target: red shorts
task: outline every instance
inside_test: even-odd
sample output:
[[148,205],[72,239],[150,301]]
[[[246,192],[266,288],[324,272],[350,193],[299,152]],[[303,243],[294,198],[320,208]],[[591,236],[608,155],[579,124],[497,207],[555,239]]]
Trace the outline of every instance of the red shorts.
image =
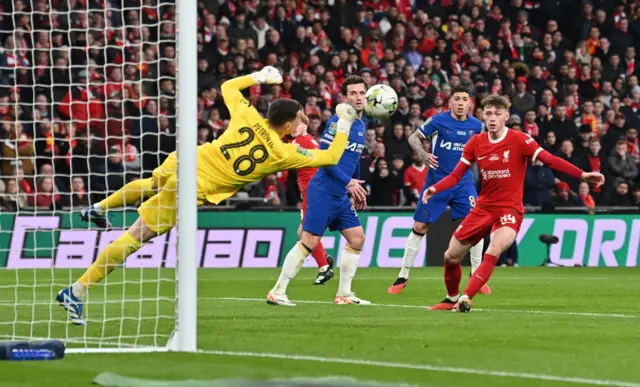
[[453,236],[460,241],[469,241],[472,246],[476,244],[490,232],[492,233],[502,227],[510,227],[518,233],[523,219],[523,213],[509,207],[488,210],[475,206],[464,219],[454,233]]

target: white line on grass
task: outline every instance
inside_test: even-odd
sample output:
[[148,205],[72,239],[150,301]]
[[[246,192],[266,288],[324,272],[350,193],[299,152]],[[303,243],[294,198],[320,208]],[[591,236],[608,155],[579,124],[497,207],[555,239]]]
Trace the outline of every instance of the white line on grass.
[[[491,280],[495,282],[506,281],[593,281],[603,281],[605,280],[628,281],[640,279],[640,275],[636,277],[578,277],[580,276],[572,277],[522,277],[492,278]],[[271,281],[272,278],[263,277],[249,278],[230,278],[201,278],[197,281],[213,282],[214,281],[218,282],[251,281]],[[415,277],[411,276],[411,281],[442,281],[444,277]],[[393,280],[393,277],[359,277],[357,281],[368,281]]]
[[[593,317],[608,317],[630,319],[639,319],[640,316],[623,314],[605,313],[577,312],[544,311],[540,310],[526,310],[504,309],[492,309],[477,308],[472,311],[493,312],[515,313],[530,314],[549,315],[570,316]],[[256,302],[265,302],[267,299],[259,298],[247,298],[225,297],[215,297],[213,298],[199,298],[199,300],[210,301],[233,301]],[[427,309],[430,307],[428,306],[393,304],[373,304],[369,306],[376,307],[402,308],[423,309]],[[296,303],[307,304],[334,304],[331,302],[323,301],[301,300],[292,300]]]
[[[633,382],[575,377],[567,377],[545,374],[526,373],[453,367],[387,362],[360,359],[338,358],[304,355],[299,355],[257,352],[248,352],[213,350],[197,350],[198,354],[240,357],[247,357],[319,362],[358,365],[388,368],[410,369],[414,370],[488,376],[551,381],[595,385],[623,387],[640,387],[640,383]],[[142,347],[138,348],[77,348],[68,349],[67,353],[72,354],[131,353],[171,352],[165,347]]]
[[411,364],[376,361],[360,359],[336,358],[332,358],[316,356],[296,355],[255,352],[244,352],[209,350],[203,350],[198,353],[213,355],[278,359],[319,362],[348,364],[390,368],[409,369],[425,371],[441,372],[463,374],[472,374],[484,376],[506,377],[539,380],[596,385],[626,387],[640,387],[640,383],[610,380],[595,379],[576,377],[566,377],[553,375],[515,372],[486,370],[469,368],[449,367],[444,366]]

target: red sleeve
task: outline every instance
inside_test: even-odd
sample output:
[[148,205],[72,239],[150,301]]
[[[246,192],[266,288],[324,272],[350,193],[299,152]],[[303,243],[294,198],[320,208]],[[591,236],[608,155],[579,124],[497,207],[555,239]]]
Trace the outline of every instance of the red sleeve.
[[569,175],[578,179],[580,179],[582,175],[583,171],[579,168],[568,162],[558,157],[554,156],[545,150],[541,150],[536,158],[546,165],[555,170]]
[[526,157],[530,157],[534,161],[535,161],[539,153],[543,150],[537,142],[531,136],[527,134],[522,132],[518,132],[518,144],[522,150],[522,154]]
[[478,137],[477,138],[478,134],[471,137],[471,138],[464,147],[462,156],[461,161],[469,166],[476,161],[476,157],[475,150]]
[[437,192],[445,191],[454,187],[461,179],[468,170],[470,168],[470,164],[465,163],[462,159],[457,165],[451,174],[446,177],[433,186]]

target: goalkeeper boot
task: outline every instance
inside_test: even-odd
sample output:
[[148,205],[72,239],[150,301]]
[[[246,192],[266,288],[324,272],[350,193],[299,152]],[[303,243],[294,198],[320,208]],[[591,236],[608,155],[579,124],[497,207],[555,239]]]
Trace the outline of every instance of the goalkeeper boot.
[[462,295],[459,299],[452,310],[452,311],[461,313],[470,312],[472,304],[471,301],[467,295]]
[[408,278],[398,277],[396,281],[390,286],[388,290],[388,294],[400,294],[405,287],[406,287],[408,283]]
[[61,307],[63,307],[68,313],[70,321],[75,325],[86,325],[86,322],[82,319],[83,307],[82,301],[77,297],[73,293],[72,287],[69,287],[62,290],[57,294],[56,299]]
[[365,305],[371,305],[371,302],[366,300],[361,299],[357,297],[355,293],[351,293],[350,295],[346,296],[338,296],[338,295],[335,297],[334,304],[344,305],[348,304]]
[[296,304],[289,300],[286,294],[276,294],[271,291],[270,291],[267,296],[267,304],[272,305],[287,306],[292,307],[296,305]]
[[111,224],[107,218],[106,214],[100,215],[96,210],[93,205],[89,207],[82,210],[80,215],[81,219],[85,222],[89,222],[93,223],[98,227],[103,229],[108,230],[112,228]]

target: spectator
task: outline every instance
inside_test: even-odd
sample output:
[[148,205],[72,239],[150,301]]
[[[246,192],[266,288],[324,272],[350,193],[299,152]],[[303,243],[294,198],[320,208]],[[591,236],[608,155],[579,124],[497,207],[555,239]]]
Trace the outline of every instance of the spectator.
[[607,196],[605,201],[607,205],[612,206],[631,206],[635,204],[633,201],[629,191],[629,185],[627,181],[619,177],[614,182],[615,191],[612,192]]
[[403,179],[405,190],[404,194],[406,199],[405,205],[409,205],[415,207],[420,199],[420,193],[426,182],[428,168],[421,160],[417,153],[412,153],[412,164],[407,167],[404,172],[404,177]]
[[567,107],[564,105],[557,105],[554,118],[550,120],[549,125],[550,129],[554,131],[557,137],[557,141],[561,144],[565,139],[574,140],[577,136],[577,129],[575,124],[567,116]]
[[632,204],[636,206],[640,206],[640,182],[636,182],[634,186],[632,194],[633,198],[632,200]]
[[550,153],[555,154],[559,152],[560,148],[560,147],[557,141],[557,138],[554,131],[548,131],[545,136],[545,140],[542,147]]
[[529,162],[525,176],[523,201],[525,205],[536,206],[540,206],[549,201],[550,197],[550,189],[554,188],[555,184],[555,178],[552,170],[541,162],[538,160],[534,162]]
[[596,203],[601,204],[604,194],[607,190],[607,187],[611,186],[610,181],[608,158],[607,159],[605,152],[601,148],[600,141],[596,138],[592,138],[589,145],[587,156],[589,167],[592,172],[599,172],[605,174],[605,182],[604,186],[591,186],[590,189],[591,193],[595,199]]
[[394,192],[396,188],[394,184],[396,179],[397,178],[390,173],[386,159],[381,159],[375,164],[375,169],[370,178],[369,185],[369,193],[368,204],[372,206],[394,206]]
[[640,143],[638,137],[638,133],[636,128],[628,128],[626,134],[627,150],[631,158],[636,164],[640,163]]
[[264,205],[274,207],[281,207],[287,205],[285,188],[277,178],[276,174],[271,174],[262,179],[261,181],[253,185],[249,194],[250,197],[260,198],[264,198]]
[[60,195],[55,192],[54,189],[53,178],[46,176],[39,178],[37,182],[37,187],[35,195],[30,197],[31,201],[30,204],[35,207],[40,207],[50,209],[54,209],[57,207],[61,207],[60,199]]
[[409,158],[411,154],[411,150],[409,144],[407,140],[404,136],[404,127],[400,124],[395,124],[393,128],[393,132],[391,137],[385,142],[385,148],[388,154],[395,156],[397,155],[404,160]]
[[73,177],[71,187],[71,192],[68,194],[61,195],[61,200],[60,205],[63,207],[79,208],[77,207],[84,208],[90,204],[89,197],[85,187],[84,180],[80,177]]
[[8,211],[18,211],[22,209],[27,205],[28,201],[27,196],[22,190],[16,179],[8,179],[6,182],[6,187],[3,199],[4,204],[4,208]]
[[[556,155],[559,157],[586,171],[590,171],[589,170],[588,162],[586,156],[574,151],[574,147],[572,141],[569,139],[564,139],[561,144],[560,152]],[[572,177],[564,173],[556,172],[556,177],[560,180],[569,184],[570,187],[573,192],[577,192],[580,180]]]
[[523,76],[517,78],[516,86],[516,90],[513,96],[513,107],[521,112],[525,112],[535,107],[536,100],[534,95],[527,91],[527,78]]
[[556,185],[557,194],[551,199],[552,206],[557,207],[572,207],[583,206],[583,203],[574,192],[571,191],[569,184],[561,182]]
[[403,179],[405,168],[405,160],[404,155],[395,154],[392,158],[391,165],[391,169],[390,173],[393,179],[394,193],[394,205],[402,205],[407,202],[404,196],[404,192],[402,189],[404,185],[404,181]]
[[[581,201],[582,201],[583,205],[589,209],[593,210],[595,207],[595,202],[593,198],[590,194],[590,191],[589,184],[585,182],[581,182],[579,188],[578,196]],[[589,213],[593,213],[595,212],[591,212]]]
[[97,166],[95,174],[92,174],[92,191],[96,194],[96,198],[105,197],[121,188],[125,183],[125,168],[123,164],[123,156],[118,146],[112,146],[109,150],[109,154],[106,162]]
[[626,121],[625,116],[621,113],[616,113],[614,123],[609,126],[606,133],[602,138],[602,146],[607,154],[613,154],[615,149],[616,144],[620,139],[624,137],[626,129]]
[[616,144],[614,153],[608,158],[611,173],[614,178],[621,178],[632,182],[638,175],[638,168],[631,156],[627,151],[627,142],[624,140],[619,140]]

